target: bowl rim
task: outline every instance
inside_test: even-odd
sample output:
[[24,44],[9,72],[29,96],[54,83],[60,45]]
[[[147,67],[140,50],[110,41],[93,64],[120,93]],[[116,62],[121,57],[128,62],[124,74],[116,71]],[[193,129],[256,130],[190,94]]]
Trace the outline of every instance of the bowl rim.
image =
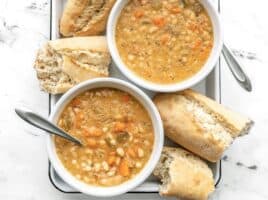
[[[108,187],[95,186],[87,184],[75,178],[63,165],[59,159],[55,151],[55,147],[54,143],[53,136],[48,135],[47,138],[47,143],[46,143],[48,155],[50,161],[56,171],[63,179],[65,181],[73,187],[85,194],[101,197],[109,197],[119,195],[127,192],[136,187],[146,180],[152,173],[160,157],[162,150],[164,142],[164,138],[163,127],[160,115],[156,107],[153,103],[151,99],[141,90],[137,87],[125,81],[113,78],[97,78],[90,80],[86,81],[77,85],[65,93],[56,104],[49,117],[49,121],[55,122],[57,118],[69,102],[76,96],[87,90],[97,88],[110,87],[107,85],[113,85],[109,88],[115,88],[129,93],[142,104],[145,108],[150,116],[153,124],[154,130],[154,144],[152,152],[150,157],[146,164],[140,172],[134,177],[123,183],[119,185]],[[97,86],[102,84],[107,86]],[[145,107],[146,104],[149,107]],[[120,89],[122,88],[126,90]],[[137,96],[132,95],[134,94]]]
[[121,58],[116,46],[115,37],[115,31],[117,20],[121,13],[122,8],[126,5],[128,1],[124,0],[117,0],[110,13],[107,24],[106,31],[108,47],[112,58],[116,66],[124,76],[126,76],[130,81],[143,88],[156,92],[170,92],[181,91],[189,88],[197,84],[206,78],[209,74],[215,67],[221,52],[223,44],[223,34],[222,25],[218,13],[215,8],[209,0],[200,0],[201,4],[203,5],[207,12],[210,18],[212,23],[214,36],[213,47],[211,51],[210,55],[205,63],[201,69],[197,73],[183,81],[177,83],[167,84],[161,84],[152,82],[144,79],[136,74],[125,65]]

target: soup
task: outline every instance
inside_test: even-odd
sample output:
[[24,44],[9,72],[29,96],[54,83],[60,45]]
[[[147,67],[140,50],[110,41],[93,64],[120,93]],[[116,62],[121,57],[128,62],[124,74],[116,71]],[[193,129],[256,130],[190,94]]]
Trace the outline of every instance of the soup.
[[206,62],[213,46],[213,31],[211,21],[205,9],[198,0],[130,0],[122,11],[117,23],[115,37],[118,50],[122,60],[128,68],[142,78],[151,82],[163,84],[170,84],[180,82],[189,78],[198,72]]
[[149,159],[152,151],[154,141],[153,126],[150,118],[147,112],[139,102],[127,93],[114,89],[104,88],[87,91],[76,97],[69,103],[63,111],[58,121],[58,126],[77,138],[85,145],[83,147],[79,146],[60,137],[55,137],[56,152],[64,167],[74,176],[78,179],[88,184],[100,186],[112,186],[120,184],[136,176],[141,170]]

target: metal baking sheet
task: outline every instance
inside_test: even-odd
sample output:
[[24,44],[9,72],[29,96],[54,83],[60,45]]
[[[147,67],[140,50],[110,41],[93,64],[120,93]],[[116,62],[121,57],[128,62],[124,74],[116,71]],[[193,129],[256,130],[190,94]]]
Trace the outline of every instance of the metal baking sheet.
[[[194,87],[194,89],[214,99],[219,102],[221,98],[220,77],[220,61],[215,68],[207,78]],[[50,5],[51,5],[50,10],[51,17],[50,18],[50,39],[56,39],[60,38],[59,29],[59,20],[61,16],[64,5],[67,0],[59,0],[53,1],[51,0]],[[66,193],[79,193],[79,192],[67,184],[57,173],[49,161],[49,165],[48,172],[49,178],[54,187],[60,191]],[[130,192],[131,193],[154,193],[158,192],[159,188],[159,184],[160,182],[156,180],[154,176],[150,176],[145,182]],[[211,163],[208,165],[212,168],[214,178],[215,186],[217,186],[221,179],[221,161],[215,163]],[[123,80],[130,81],[122,75],[112,63],[110,70],[110,76],[118,78]],[[49,114],[53,108],[57,101],[60,97],[60,95],[49,95]],[[164,143],[170,146],[175,146],[175,144],[170,141],[166,138]],[[155,94],[147,90],[140,88],[151,97]],[[215,0],[215,6],[219,6],[219,0]]]

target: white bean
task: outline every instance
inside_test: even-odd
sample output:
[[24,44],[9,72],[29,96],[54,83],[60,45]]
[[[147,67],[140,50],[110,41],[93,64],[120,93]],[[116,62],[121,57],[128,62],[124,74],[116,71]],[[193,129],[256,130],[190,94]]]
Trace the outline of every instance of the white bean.
[[90,165],[92,165],[92,161],[91,160],[87,160],[87,164]]
[[115,175],[115,171],[110,171],[106,174],[109,176],[114,176]]
[[124,152],[123,148],[119,147],[116,149],[117,154],[122,157],[124,156],[125,152]]
[[106,171],[110,170],[109,169],[109,166],[107,162],[105,161],[103,161],[102,164],[103,169]]
[[100,140],[99,143],[101,145],[105,145],[106,144],[105,140]]
[[82,179],[86,182],[89,182],[88,176],[87,178],[86,176]]
[[139,162],[136,162],[135,167],[137,168],[141,168],[142,166],[143,165]]
[[86,149],[85,152],[87,154],[92,154],[94,152],[90,149]]
[[138,157],[142,158],[143,156],[144,158],[144,153],[143,149],[139,148],[138,148],[137,152],[138,150]]
[[116,140],[115,139],[111,139],[110,141],[111,145],[116,145]]
[[84,167],[84,171],[91,171],[92,169],[92,167],[88,165]]
[[100,163],[95,163],[94,165],[94,169],[97,173],[98,172],[100,171],[100,167],[101,167]]
[[103,129],[103,132],[107,132],[108,131],[108,127],[103,127],[102,131]]
[[72,160],[72,164],[76,164],[78,162],[76,160]]
[[116,161],[116,165],[119,165],[121,160],[120,157],[117,157]]
[[147,147],[148,146],[150,145],[150,142],[147,140],[145,140],[144,143]]

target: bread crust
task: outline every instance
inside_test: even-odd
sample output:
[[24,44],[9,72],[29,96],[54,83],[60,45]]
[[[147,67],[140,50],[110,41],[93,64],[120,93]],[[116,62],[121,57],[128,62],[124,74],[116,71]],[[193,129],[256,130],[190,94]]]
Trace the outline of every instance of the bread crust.
[[[233,138],[240,134],[248,125],[251,121],[248,119],[233,112],[228,110],[221,105],[206,97],[191,90],[170,94],[160,94],[155,96],[154,101],[160,113],[161,117],[163,121],[165,131],[165,135],[175,142],[179,144],[189,150],[205,159],[212,162],[217,162],[221,157],[224,151],[229,145],[224,144],[221,138],[216,138],[211,132],[209,133],[205,132],[204,128],[198,123],[195,116],[190,112],[186,109],[187,103],[181,100],[179,100],[179,96],[183,96],[190,99],[191,101],[195,101],[202,102],[202,106],[205,109],[209,109],[209,113],[213,113],[213,115],[221,116],[225,116],[220,118],[226,120],[224,123],[222,120],[216,121],[224,126],[227,124],[232,124],[237,129],[230,129],[230,131],[236,130],[235,132],[231,132]],[[226,113],[229,115],[226,118]]]
[[194,90],[189,89],[179,93],[187,97],[196,101],[205,108],[208,112],[213,114],[225,127],[229,129],[232,136],[234,138],[248,133],[250,129],[254,122],[250,119],[236,112],[234,112],[230,110],[224,106],[209,98],[194,91]]
[[59,39],[58,40],[50,41],[38,52],[34,67],[36,70],[38,79],[39,79],[41,89],[49,93],[53,94],[57,94],[64,93],[75,85],[83,81],[94,78],[99,77],[107,77],[109,64],[111,60],[108,50],[105,37],[103,36],[95,36],[93,37],[83,37]]
[[92,50],[100,52],[109,52],[108,49],[107,41],[105,36],[92,36],[88,37],[79,37],[67,38],[49,41],[48,43],[51,47],[57,51],[66,50]]
[[[85,36],[98,35],[104,32],[109,14],[111,9],[113,6],[115,2],[115,0],[103,0],[101,3],[103,4],[101,8],[97,7],[95,8],[94,3],[93,3],[88,0],[68,0],[64,9],[62,17],[60,23],[60,33],[64,36]],[[92,13],[91,14],[88,18],[85,25],[81,27],[78,26],[80,26],[77,20],[78,20],[86,9],[90,9],[87,11]],[[99,4],[101,2],[96,2],[95,4]]]
[[88,2],[88,0],[68,0],[66,4],[61,18],[60,25],[60,33],[64,36],[71,36],[74,34],[73,31],[75,28],[75,21],[86,7]]
[[[206,200],[210,193],[214,191],[214,184],[213,175],[211,170],[208,166],[207,163],[191,153],[181,148],[164,147],[161,157],[160,161],[157,166],[153,174],[163,180],[169,180],[161,186],[160,190],[160,194],[166,196],[174,196],[185,199],[198,200]],[[166,175],[158,173],[165,168],[168,168]],[[169,159],[169,162],[166,160]]]
[[65,56],[63,56],[63,60],[62,71],[70,76],[70,77],[74,82],[78,83],[91,79],[99,77],[107,77],[107,74],[98,73],[92,70],[85,70],[85,69],[78,66],[74,63],[73,63],[69,57]]
[[177,102],[174,94],[164,94],[162,95],[158,95],[153,99],[160,113],[164,126],[165,131],[165,135],[175,142],[206,159],[212,162],[216,162],[219,158],[224,150],[224,148],[219,142],[214,140],[211,136],[205,137],[203,135],[203,130],[195,121],[193,117],[186,109],[186,104],[180,104]]

